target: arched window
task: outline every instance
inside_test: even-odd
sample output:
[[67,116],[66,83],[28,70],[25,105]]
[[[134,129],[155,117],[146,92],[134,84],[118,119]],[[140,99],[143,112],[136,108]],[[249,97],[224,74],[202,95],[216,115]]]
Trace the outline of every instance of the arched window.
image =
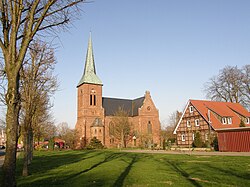
[[148,128],[148,134],[152,134],[152,125],[150,121],[148,121],[147,130]]
[[114,136],[114,124],[115,123],[111,122],[109,124],[109,136]]
[[90,106],[96,106],[97,101],[96,100],[96,91],[93,89],[92,88],[90,95]]

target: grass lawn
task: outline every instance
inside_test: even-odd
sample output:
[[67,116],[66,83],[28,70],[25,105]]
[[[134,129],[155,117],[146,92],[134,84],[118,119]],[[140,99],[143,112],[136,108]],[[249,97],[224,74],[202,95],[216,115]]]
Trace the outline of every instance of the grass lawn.
[[137,186],[191,186],[250,186],[250,157],[211,156],[179,155],[154,154],[138,153],[130,153],[115,151],[103,150],[105,151],[56,151],[52,152],[48,151],[35,152],[33,162],[30,168],[31,175],[27,177],[21,177],[22,160],[18,158],[17,165],[17,182],[19,187],[27,187],[32,186],[36,187],[67,186],[71,187],[88,186]]

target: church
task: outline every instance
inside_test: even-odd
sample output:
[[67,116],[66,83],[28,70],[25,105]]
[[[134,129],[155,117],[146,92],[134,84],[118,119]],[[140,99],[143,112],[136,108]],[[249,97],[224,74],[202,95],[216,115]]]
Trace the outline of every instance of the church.
[[159,112],[152,99],[149,91],[145,92],[144,96],[133,99],[126,99],[103,97],[102,92],[103,83],[96,73],[91,36],[89,38],[84,71],[82,77],[77,86],[77,119],[76,126],[78,147],[84,147],[88,145],[91,139],[95,137],[102,142],[103,145],[108,148],[115,147],[120,147],[121,143],[111,132],[114,127],[113,120],[117,111],[122,108],[127,114],[128,120],[131,124],[132,128],[126,143],[127,147],[156,147],[160,146],[160,129]]

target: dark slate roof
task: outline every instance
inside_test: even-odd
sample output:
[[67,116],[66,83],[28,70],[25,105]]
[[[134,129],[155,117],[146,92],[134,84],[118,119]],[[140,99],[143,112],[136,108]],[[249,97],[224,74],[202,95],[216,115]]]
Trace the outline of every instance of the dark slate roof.
[[143,100],[144,102],[145,97],[141,97],[133,100],[127,99],[109,98],[103,97],[102,100],[102,105],[105,110],[105,116],[113,116],[115,112],[117,112],[119,108],[121,108],[126,111],[127,111],[130,117],[137,116],[138,116],[138,110],[143,104]]

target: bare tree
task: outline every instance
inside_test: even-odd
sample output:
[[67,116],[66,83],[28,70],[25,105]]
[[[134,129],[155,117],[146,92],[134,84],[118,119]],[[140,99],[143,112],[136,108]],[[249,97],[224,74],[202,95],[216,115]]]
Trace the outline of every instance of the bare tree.
[[175,135],[173,133],[174,129],[178,123],[181,117],[182,113],[177,110],[173,112],[169,115],[169,116],[165,125],[164,123],[163,125],[165,128],[161,130],[161,137],[163,145],[163,148],[165,148],[165,142],[171,140],[172,142],[175,138]]
[[22,123],[21,121],[22,132],[22,136],[24,144],[24,155],[23,176],[28,176],[28,166],[30,163],[32,158],[33,142],[33,129],[37,120],[38,115],[35,115],[38,113],[45,112],[50,109],[51,105],[49,101],[50,96],[56,91],[57,87],[57,80],[55,76],[53,76],[53,72],[56,61],[55,62],[54,54],[53,50],[45,43],[38,40],[34,40],[30,46],[27,53],[25,62],[21,68],[20,77],[20,81],[21,105]]
[[171,127],[175,127],[179,121],[182,114],[182,113],[177,110],[173,112],[169,115],[168,120],[167,126]]
[[244,106],[249,108],[250,98],[250,91],[249,87],[250,87],[249,69],[250,69],[249,65],[247,65],[240,69],[236,66],[235,67],[227,66],[221,70],[220,69],[219,75],[213,77],[205,84],[205,88],[204,90],[206,94],[206,97],[212,100],[229,102],[240,103]]
[[85,2],[84,0],[65,0],[61,1],[57,0],[17,0],[13,1],[1,0],[0,5],[1,16],[0,23],[1,30],[0,37],[0,47],[2,52],[5,70],[8,83],[7,88],[7,92],[5,98],[7,106],[6,122],[7,126],[7,145],[5,158],[3,167],[4,177],[4,186],[16,186],[15,174],[16,162],[16,147],[18,131],[18,120],[20,108],[20,96],[19,89],[20,71],[22,67],[27,50],[31,41],[39,34],[49,32],[54,32],[56,31],[55,27],[63,26],[70,22],[71,19],[79,13],[77,4]]
[[244,105],[250,110],[250,82],[250,65],[245,65],[242,69],[242,74],[243,72],[242,79],[242,88],[241,93],[243,100],[242,98],[243,105]]
[[113,127],[114,129],[110,132],[113,137],[120,142],[122,148],[126,147],[128,141],[131,137],[132,128],[132,124],[129,121],[128,116],[128,112],[121,108],[119,108],[114,114],[114,118],[113,116],[112,121],[114,125]]
[[58,123],[57,128],[58,136],[64,140],[66,145],[70,147],[71,148],[75,147],[74,146],[75,140],[75,134],[76,134],[75,130],[70,128],[66,122],[63,122],[59,124]]

